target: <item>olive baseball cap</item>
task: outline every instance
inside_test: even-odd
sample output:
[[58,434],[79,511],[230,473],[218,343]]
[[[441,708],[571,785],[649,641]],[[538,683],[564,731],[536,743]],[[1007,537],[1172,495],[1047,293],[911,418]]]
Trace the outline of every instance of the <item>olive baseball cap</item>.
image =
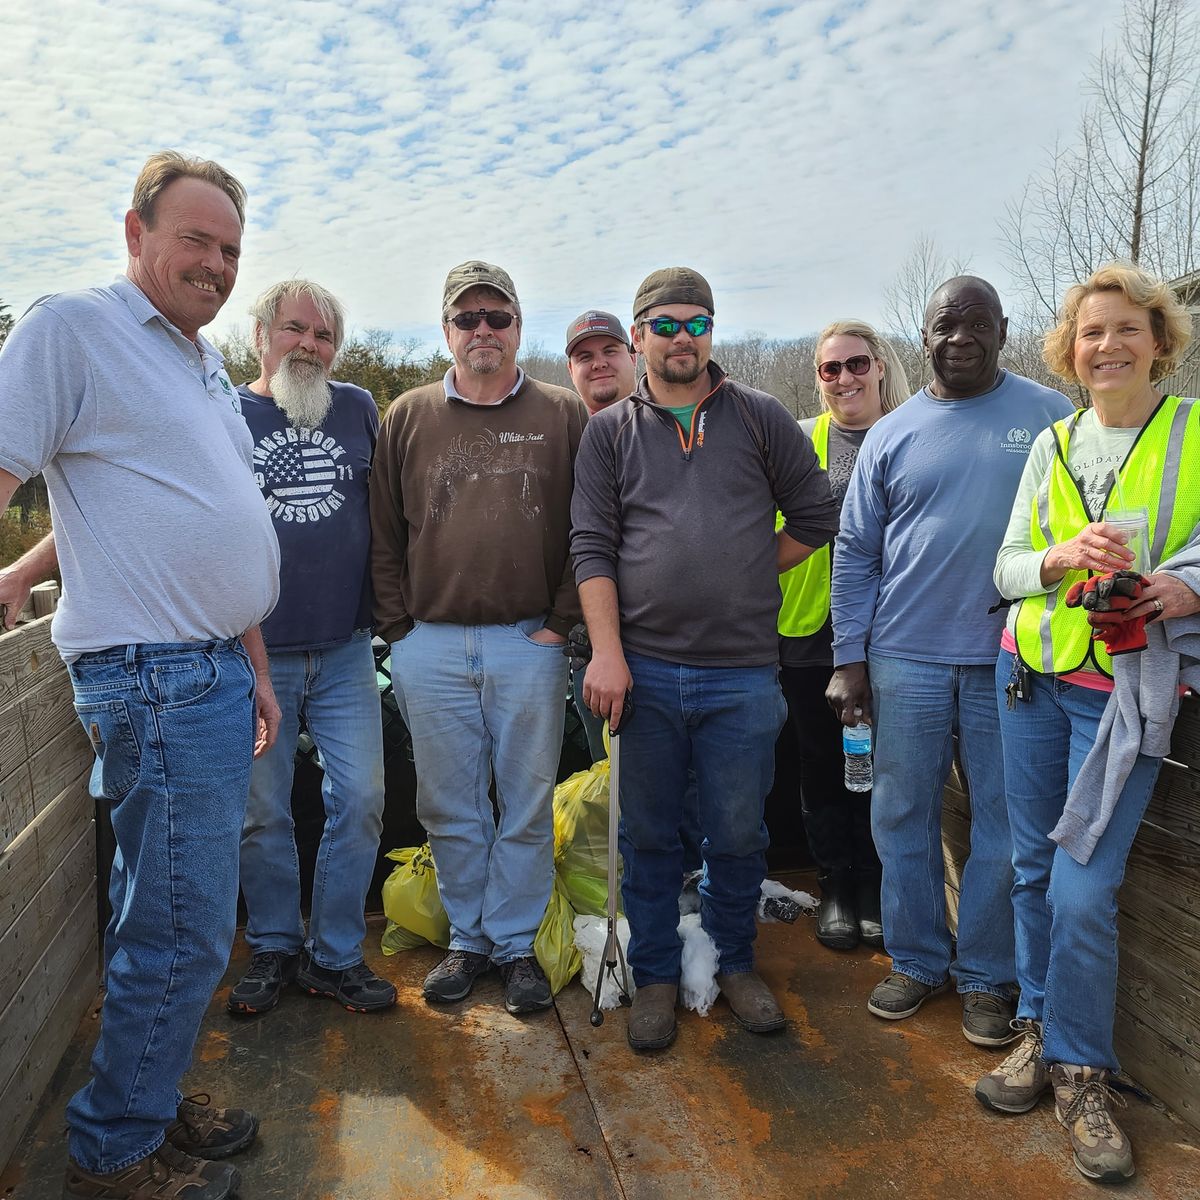
[[588,310],[582,314],[569,324],[566,331],[566,343],[565,354],[569,357],[575,344],[588,337],[599,335],[611,336],[630,348],[629,336],[620,319],[613,314],[602,310]]
[[515,287],[509,274],[498,266],[479,260],[469,260],[451,269],[446,279],[443,292],[443,308],[452,304],[465,292],[475,287],[488,286],[498,291],[514,304],[518,303]]
[[633,307],[635,322],[650,308],[666,304],[694,304],[705,309],[711,314],[715,312],[712,291],[707,281],[695,270],[684,267],[670,267],[655,271],[645,278],[637,290]]

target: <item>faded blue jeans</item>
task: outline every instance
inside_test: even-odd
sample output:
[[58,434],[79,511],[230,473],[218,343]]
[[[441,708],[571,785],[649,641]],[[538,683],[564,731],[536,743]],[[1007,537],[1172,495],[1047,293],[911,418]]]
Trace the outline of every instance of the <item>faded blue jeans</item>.
[[1044,1021],[1044,1061],[1119,1070],[1112,1037],[1116,1003],[1117,965],[1117,897],[1129,853],[1161,768],[1161,759],[1139,755],[1106,828],[1086,865],[1081,865],[1047,837],[1059,820],[1071,785],[1093,743],[1109,694],[1032,672],[1032,699],[1007,710],[1002,697],[1012,672],[1013,654],[1001,651],[994,674],[1000,702],[1015,877],[1012,896],[1016,922],[1017,969],[1021,992],[1018,1016]]
[[[1011,843],[993,666],[941,664],[869,654],[870,682],[874,699],[874,786],[872,796],[872,832],[882,865],[882,912],[885,944],[895,970],[934,987],[952,975],[960,993],[985,992],[1008,998],[1015,992]],[[971,814],[970,853],[962,874],[955,960],[946,919],[941,819],[944,787],[951,767],[955,732],[970,792]]]
[[[390,649],[394,688],[412,740],[417,781],[417,815],[428,835],[437,870],[438,888],[451,925],[451,948],[489,955],[497,964],[533,955],[533,941],[544,915],[553,882],[553,793],[562,746],[568,667],[562,646],[537,643],[529,636],[544,625],[541,616],[513,624],[472,626],[420,622]],[[488,794],[494,774],[498,820]]]
[[752,971],[756,908],[765,872],[768,835],[763,819],[765,798],[773,782],[775,741],[787,715],[776,666],[724,668],[686,666],[627,652],[635,711],[620,739],[620,847],[624,865],[622,897],[630,928],[628,959],[636,986],[679,982],[682,944],[677,933],[684,848],[681,837],[690,767],[695,776],[704,869],[701,885],[701,924],[717,945],[720,972],[731,974]]
[[[370,632],[359,631],[346,643],[321,649],[270,652],[270,671],[273,688],[282,713],[279,736],[273,748],[254,763],[241,844],[241,886],[248,910],[246,940],[253,954],[270,950],[293,955],[305,947],[321,967],[339,971],[363,961],[364,905],[378,854],[384,799],[382,724],[378,685]],[[317,748],[323,773],[322,790],[326,818],[316,862],[307,942],[301,912],[300,879],[291,803],[296,745],[301,714]]]
[[115,1173],[156,1149],[177,1112],[179,1081],[189,1065],[201,1020],[228,961],[236,920],[239,837],[249,784],[255,730],[253,672],[239,641],[126,646],[86,655],[69,665],[77,713],[98,755],[92,791],[110,802],[116,846],[110,889],[113,912],[106,934],[108,965],[99,1039],[91,1061],[92,1078],[67,1105],[71,1156],[87,1171]]

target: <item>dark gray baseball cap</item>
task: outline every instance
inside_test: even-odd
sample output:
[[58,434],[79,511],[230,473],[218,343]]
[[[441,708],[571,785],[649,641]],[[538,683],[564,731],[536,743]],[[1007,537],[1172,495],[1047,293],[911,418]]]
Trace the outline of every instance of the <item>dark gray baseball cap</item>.
[[475,287],[488,286],[498,291],[514,304],[518,303],[515,287],[509,274],[499,267],[481,260],[469,260],[451,269],[446,279],[443,294],[443,308],[452,304],[465,292]]
[[634,301],[633,311],[635,322],[649,309],[664,304],[693,304],[704,309],[711,314],[715,312],[712,291],[707,281],[695,270],[684,267],[670,267],[655,271],[645,278],[637,290]]
[[619,340],[628,347],[632,347],[628,334],[619,318],[610,312],[599,310],[587,310],[569,324],[566,331],[566,345],[565,354],[569,357],[575,344],[583,339],[593,336],[610,336]]

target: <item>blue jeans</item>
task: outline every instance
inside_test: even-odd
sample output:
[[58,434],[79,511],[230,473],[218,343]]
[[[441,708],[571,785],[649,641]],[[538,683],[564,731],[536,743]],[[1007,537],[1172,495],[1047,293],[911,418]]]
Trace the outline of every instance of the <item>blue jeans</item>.
[[[272,749],[254,763],[241,841],[240,876],[248,913],[246,941],[253,953],[272,951],[295,955],[304,946],[320,966],[338,971],[362,962],[365,931],[364,905],[378,853],[384,798],[382,727],[378,685],[370,632],[359,631],[346,643],[321,649],[271,652],[270,677],[282,714],[279,736]],[[291,803],[296,744],[301,714],[317,748],[323,773],[322,790],[326,818],[316,863],[307,942],[301,912],[300,879]]]
[[622,897],[630,928],[628,959],[637,986],[679,981],[681,954],[678,902],[684,855],[681,837],[690,768],[695,775],[704,868],[701,886],[701,924],[717,945],[720,972],[731,974],[752,971],[756,908],[765,871],[768,834],[763,820],[764,802],[773,780],[775,742],[787,714],[775,667],[727,668],[692,667],[626,652],[632,677],[635,712],[621,738],[620,780],[621,812],[619,844],[624,863]]
[[1117,983],[1117,894],[1124,876],[1125,863],[1158,776],[1162,760],[1139,755],[1110,820],[1087,865],[1082,865],[1048,839],[1063,810],[1069,789],[1095,739],[1098,724],[1109,697],[1105,693],[1032,672],[1032,699],[1007,710],[1002,698],[1012,672],[1013,654],[1002,650],[996,666],[996,685],[1000,703],[1015,877],[1012,895],[1016,924],[1017,970],[1021,993],[1018,1015],[1044,1021],[1044,1061],[1118,1070],[1112,1039]]
[[188,1067],[201,1020],[228,961],[236,923],[238,842],[248,789],[255,731],[253,671],[238,641],[223,642],[126,646],[86,655],[69,665],[77,713],[98,754],[92,792],[109,801],[116,846],[110,889],[113,912],[106,934],[108,961],[100,1033],[91,1063],[92,1079],[67,1105],[71,1155],[87,1171],[116,1172],[158,1148],[180,1100],[177,1084]]
[[[539,616],[510,625],[471,626],[418,622],[409,634],[392,645],[393,685],[412,739],[417,780],[417,816],[427,832],[437,869],[438,888],[451,925],[451,948],[490,955],[497,964],[532,955],[534,937],[543,918],[553,882],[553,794],[564,728],[568,663],[560,645],[543,645],[529,637],[544,624]],[[488,789],[494,776],[499,815],[495,817]]]
[[[1015,992],[1011,843],[1005,794],[1003,762],[993,666],[953,665],[869,655],[870,682],[874,698],[874,785],[872,797],[872,832],[882,865],[882,912],[885,944],[895,970],[931,986],[941,984],[952,973],[960,993],[985,992],[1008,998]],[[943,790],[952,764],[954,732],[958,734],[960,757],[969,785],[971,809],[970,853],[962,874],[955,961],[946,920],[944,866],[941,832]]]

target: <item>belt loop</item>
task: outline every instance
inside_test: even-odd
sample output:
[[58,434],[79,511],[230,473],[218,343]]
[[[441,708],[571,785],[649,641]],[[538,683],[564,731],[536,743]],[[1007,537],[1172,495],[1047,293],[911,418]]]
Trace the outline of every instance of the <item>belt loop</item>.
[[126,646],[125,664],[127,672],[131,674],[135,673],[136,669],[136,655],[137,647],[134,643]]

